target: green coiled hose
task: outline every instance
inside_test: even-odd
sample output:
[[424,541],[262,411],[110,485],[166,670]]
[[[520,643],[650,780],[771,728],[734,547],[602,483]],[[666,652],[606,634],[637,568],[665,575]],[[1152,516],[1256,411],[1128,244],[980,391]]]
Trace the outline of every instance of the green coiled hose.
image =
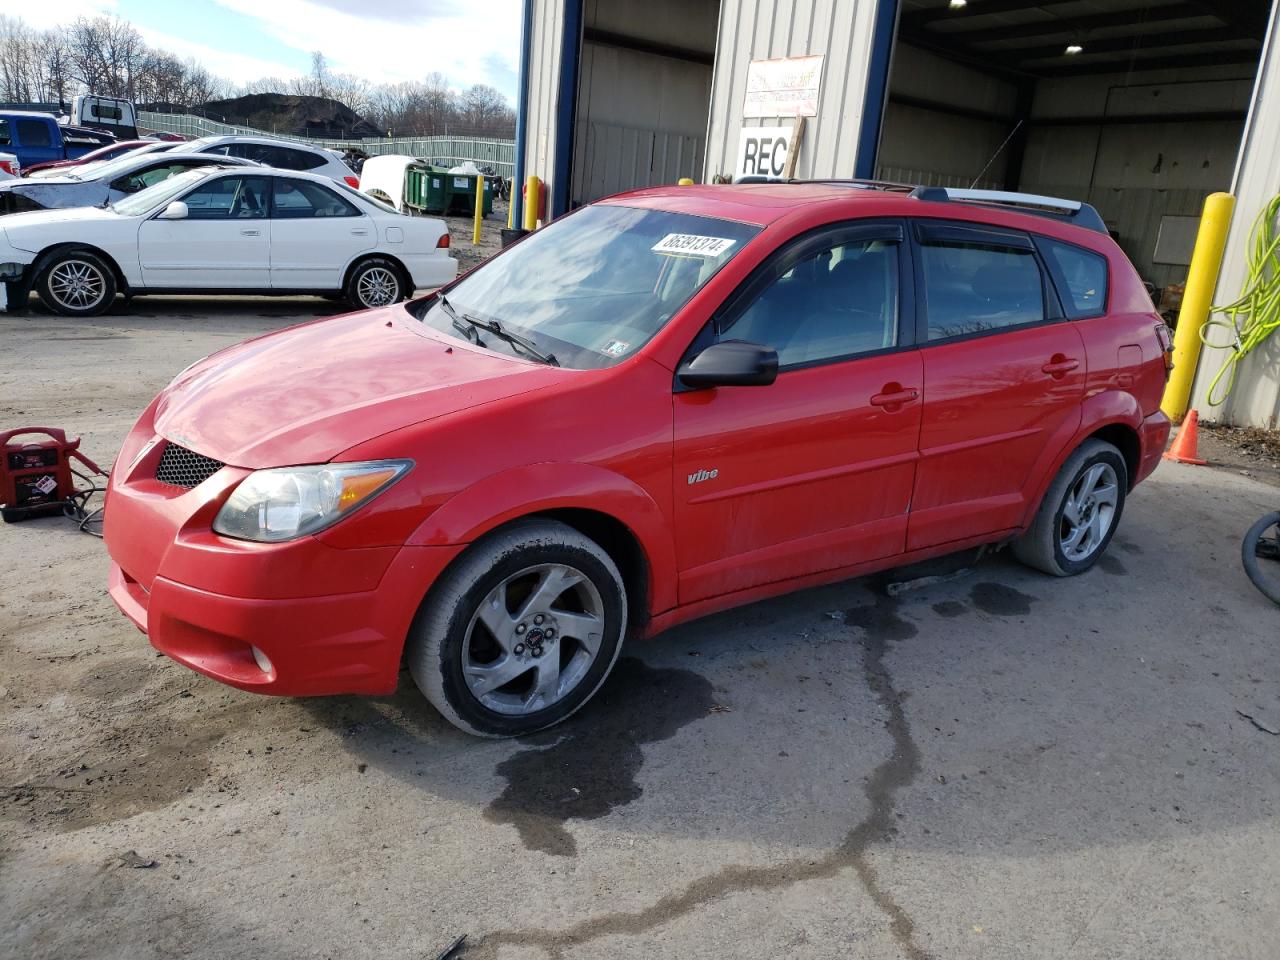
[[[1258,347],[1280,328],[1280,231],[1277,226],[1277,218],[1280,214],[1280,194],[1271,200],[1258,215],[1251,229],[1248,265],[1244,290],[1238,299],[1226,305],[1212,307],[1209,315],[1222,314],[1222,319],[1208,319],[1200,330],[1201,341],[1207,346],[1230,352],[1209,386],[1206,399],[1210,406],[1218,406],[1227,399],[1235,385],[1239,364],[1250,352]],[[1229,336],[1229,343],[1215,343],[1209,341],[1212,328],[1222,328]]]

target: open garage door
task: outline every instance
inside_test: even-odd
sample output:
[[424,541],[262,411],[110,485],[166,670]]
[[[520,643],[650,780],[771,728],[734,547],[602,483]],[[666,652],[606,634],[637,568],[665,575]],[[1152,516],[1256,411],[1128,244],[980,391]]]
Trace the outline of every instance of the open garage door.
[[700,178],[702,174],[720,0],[654,0],[640,5],[619,0],[588,0],[584,7],[570,200],[571,207],[628,189],[675,182],[682,177]]
[[1146,281],[1166,290],[1166,305],[1178,299],[1203,199],[1211,192],[1230,188],[1271,4],[1262,0],[967,0],[903,0],[877,166],[880,178],[949,186],[981,186],[1069,197],[1093,204]]

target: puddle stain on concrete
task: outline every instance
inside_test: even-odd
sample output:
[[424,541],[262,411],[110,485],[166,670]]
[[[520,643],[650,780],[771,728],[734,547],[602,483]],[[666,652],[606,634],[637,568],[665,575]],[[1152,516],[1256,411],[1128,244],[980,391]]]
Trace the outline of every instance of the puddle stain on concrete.
[[976,607],[984,612],[994,616],[1024,616],[1030,613],[1032,603],[1038,599],[1007,585],[994,582],[984,582],[975,585],[970,592],[970,599]]
[[1128,569],[1120,559],[1112,555],[1106,554],[1101,557],[1098,562],[1098,566],[1106,573],[1115,576],[1128,576]]
[[961,616],[969,612],[970,608],[960,601],[951,600],[947,600],[932,604],[932,610],[938,615],[948,619]]
[[527,747],[499,763],[494,771],[507,781],[503,792],[486,809],[483,816],[490,822],[515,826],[525,847],[555,856],[576,856],[576,843],[564,824],[570,819],[591,820],[603,817],[616,808],[633,802],[643,794],[636,777],[644,761],[642,745],[669,739],[684,725],[707,715],[715,704],[711,682],[691,671],[649,667],[637,658],[622,658],[616,665],[611,678],[585,710],[558,728],[521,739]]
[[873,603],[848,610],[844,621],[862,633],[863,665],[871,691],[886,717],[883,722],[893,744],[889,756],[876,767],[863,787],[871,811],[847,833],[837,847],[820,859],[805,858],[763,867],[734,865],[697,880],[640,911],[613,913],[590,918],[559,932],[536,929],[493,931],[465,952],[469,959],[494,960],[502,946],[537,947],[553,958],[605,936],[638,936],[691,912],[708,901],[737,892],[777,889],[801,882],[834,878],[846,869],[853,869],[867,893],[888,919],[891,932],[907,960],[928,960],[930,955],[915,942],[914,922],[904,908],[884,889],[869,855],[871,845],[890,841],[895,834],[894,796],[913,781],[920,769],[920,751],[913,739],[903,705],[906,694],[896,688],[884,659],[889,643],[909,639],[918,633],[915,625],[899,615],[899,601],[879,592]]

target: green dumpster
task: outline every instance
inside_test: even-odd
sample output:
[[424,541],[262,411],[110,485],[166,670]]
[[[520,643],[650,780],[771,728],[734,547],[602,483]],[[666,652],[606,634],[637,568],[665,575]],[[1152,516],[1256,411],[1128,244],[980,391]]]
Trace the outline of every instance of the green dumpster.
[[[445,179],[445,188],[448,199],[447,209],[449,213],[464,214],[474,217],[477,175],[448,173],[443,175]],[[491,214],[493,205],[492,185],[482,175],[478,175],[484,182],[482,216]]]
[[442,168],[416,164],[406,168],[405,201],[409,206],[430,213],[444,213],[448,208],[451,199],[447,189],[448,177]]

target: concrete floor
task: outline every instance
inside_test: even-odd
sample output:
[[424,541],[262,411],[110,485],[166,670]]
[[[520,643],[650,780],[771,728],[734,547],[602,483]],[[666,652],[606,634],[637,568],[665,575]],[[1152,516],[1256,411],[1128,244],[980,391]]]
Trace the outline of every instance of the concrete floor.
[[[889,598],[863,580],[812,590],[700,621],[629,649],[602,693],[567,726],[525,742],[484,742],[461,735],[431,712],[406,677],[391,699],[272,700],[227,689],[158,656],[107,600],[102,545],[57,519],[0,528],[0,956],[35,958],[432,958],[464,933],[468,958],[1123,958],[1275,957],[1280,853],[1280,611],[1252,589],[1239,567],[1238,540],[1251,521],[1280,502],[1277,489],[1236,473],[1166,465],[1133,496],[1109,556],[1088,576],[1053,581],[996,554],[952,580]],[[241,338],[334,309],[322,301],[141,300],[132,313],[77,324],[44,316],[0,317],[0,424],[43,423],[83,432],[86,452],[107,464],[135,415],[173,374],[199,356]]]

